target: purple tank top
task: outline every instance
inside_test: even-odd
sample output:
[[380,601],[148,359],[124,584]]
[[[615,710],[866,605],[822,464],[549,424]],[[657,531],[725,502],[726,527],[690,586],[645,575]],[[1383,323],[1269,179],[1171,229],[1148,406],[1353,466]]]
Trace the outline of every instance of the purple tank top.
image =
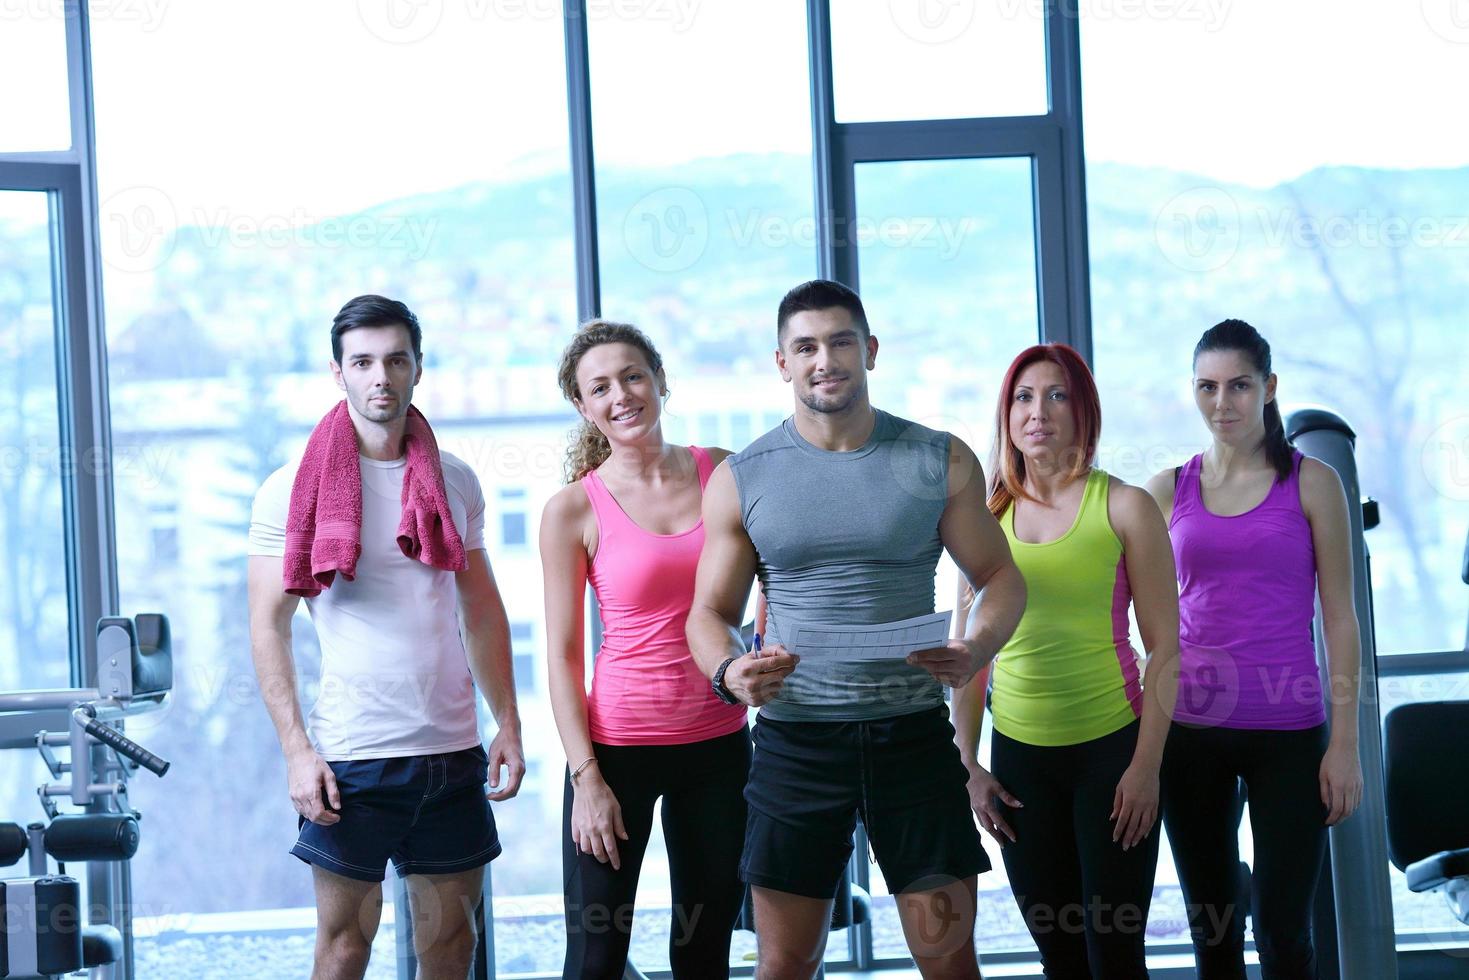
[[1244,514],[1229,517],[1212,514],[1203,505],[1201,490],[1202,455],[1186,462],[1178,478],[1169,525],[1180,588],[1180,687],[1174,719],[1184,723],[1232,728],[1300,730],[1325,722],[1321,682],[1311,629],[1315,603],[1316,569],[1311,530],[1300,501],[1301,454],[1296,452],[1290,477],[1274,483],[1262,503]]

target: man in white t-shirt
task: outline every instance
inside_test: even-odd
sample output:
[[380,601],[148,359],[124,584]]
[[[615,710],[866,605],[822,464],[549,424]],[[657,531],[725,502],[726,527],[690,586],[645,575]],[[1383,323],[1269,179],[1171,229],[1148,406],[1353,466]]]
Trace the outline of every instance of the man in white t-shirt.
[[[468,561],[467,571],[445,571],[406,556],[398,543],[408,406],[422,373],[421,332],[416,317],[400,302],[369,294],[346,303],[332,324],[332,376],[344,393],[357,440],[361,478],[361,551],[352,580],[341,575],[307,603],[321,649],[321,691],[304,722],[296,693],[290,626],[299,598],[283,590],[287,519],[298,459],[270,476],[256,494],[250,530],[249,597],[253,657],[263,696],[285,753],[291,800],[299,815],[299,838],[291,853],[312,866],[318,916],[314,978],[362,978],[380,918],[385,864],[390,857],[407,884],[421,977],[465,977],[474,951],[473,911],[481,898],[484,865],[501,853],[489,801],[509,799],[517,793],[525,768],[512,672],[507,618],[483,544],[484,500],[477,478],[465,463],[446,452],[441,455],[445,496]],[[500,728],[487,755],[481,744],[475,709],[475,687],[484,695]]]

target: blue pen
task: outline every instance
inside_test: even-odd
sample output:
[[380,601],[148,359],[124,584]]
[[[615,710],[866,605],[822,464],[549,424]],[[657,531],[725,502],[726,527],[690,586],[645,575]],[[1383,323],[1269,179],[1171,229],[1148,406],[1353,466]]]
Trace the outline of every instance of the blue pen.
[[753,652],[759,654],[762,649],[762,638],[760,633],[757,632],[753,634]]

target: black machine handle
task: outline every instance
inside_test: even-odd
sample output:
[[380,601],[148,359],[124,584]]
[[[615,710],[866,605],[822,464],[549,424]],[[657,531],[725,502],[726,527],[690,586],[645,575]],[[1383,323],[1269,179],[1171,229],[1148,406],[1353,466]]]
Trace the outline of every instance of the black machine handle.
[[86,733],[160,777],[164,775],[170,767],[170,763],[156,756],[118,731],[94,719],[87,721],[83,727]]

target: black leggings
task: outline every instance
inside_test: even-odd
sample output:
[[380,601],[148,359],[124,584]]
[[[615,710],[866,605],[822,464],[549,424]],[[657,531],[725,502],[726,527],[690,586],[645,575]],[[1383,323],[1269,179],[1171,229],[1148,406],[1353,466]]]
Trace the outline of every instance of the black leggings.
[[619,841],[620,871],[588,854],[578,854],[570,833],[573,792],[568,775],[563,795],[563,862],[567,945],[563,976],[567,980],[620,980],[624,973],[633,922],[633,909],[641,866],[652,831],[655,800],[662,796],[662,821],[670,867],[673,908],[669,955],[674,978],[694,980],[728,977],[731,935],[745,892],[737,873],[744,839],[746,806],[743,794],[751,757],[750,730],[746,727],[732,734],[683,745],[613,746],[593,743],[599,770],[618,801],[629,840]]
[[1145,958],[1145,928],[1154,885],[1159,835],[1156,828],[1135,847],[1126,851],[1112,839],[1115,824],[1110,818],[1118,782],[1132,760],[1140,725],[1135,722],[1115,733],[1075,745],[1046,747],[1023,743],[994,732],[991,751],[992,773],[1025,806],[1003,811],[1018,840],[1004,844],[1002,853],[1012,889],[1041,956],[1046,977],[1056,980],[1130,980],[1147,977]]
[[[1326,725],[1298,731],[1199,728],[1174,723],[1167,741],[1162,772],[1162,812],[1187,906],[1199,980],[1244,980],[1244,915],[1248,901],[1263,977],[1269,980],[1315,980],[1317,975],[1311,931],[1313,898],[1327,847],[1326,808],[1320,798],[1318,772],[1328,742]],[[1241,895],[1238,841],[1241,779],[1246,787],[1254,845],[1251,894]]]

